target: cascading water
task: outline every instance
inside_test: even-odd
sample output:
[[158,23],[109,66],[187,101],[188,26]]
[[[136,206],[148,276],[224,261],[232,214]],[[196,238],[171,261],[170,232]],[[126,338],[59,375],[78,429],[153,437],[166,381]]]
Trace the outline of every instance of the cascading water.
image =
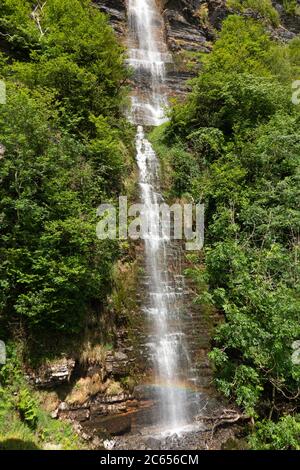
[[158,125],[165,120],[164,109],[167,105],[167,96],[165,80],[165,66],[170,60],[163,34],[163,23],[155,0],[128,0],[129,34],[129,64],[134,68],[136,88],[132,98],[131,120],[138,125],[136,141],[137,160],[140,178],[141,197],[144,208],[144,216],[149,228],[145,236],[145,257],[148,297],[144,304],[144,309],[152,326],[149,343],[156,381],[155,387],[159,405],[161,426],[172,433],[186,424],[188,420],[187,398],[185,388],[178,385],[188,380],[189,359],[180,323],[180,312],[178,299],[182,294],[182,286],[179,286],[169,268],[172,244],[169,236],[161,225],[157,213],[157,206],[162,202],[159,179],[159,161],[150,143],[145,137],[142,125]]
[[131,116],[133,122],[149,125],[158,125],[164,121],[164,107],[168,105],[165,90],[165,64],[171,60],[167,50],[163,35],[163,26],[162,19],[156,4],[155,0],[128,0],[128,13],[130,37],[129,46],[129,64],[134,68],[136,76],[137,92],[133,94]]

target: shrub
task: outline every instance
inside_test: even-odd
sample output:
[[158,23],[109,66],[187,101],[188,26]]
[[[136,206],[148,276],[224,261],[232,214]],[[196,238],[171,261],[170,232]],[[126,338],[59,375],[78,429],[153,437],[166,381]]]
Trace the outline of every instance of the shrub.
[[228,0],[227,3],[228,7],[230,7],[238,11],[244,12],[248,9],[258,13],[264,20],[276,27],[278,27],[280,23],[280,18],[279,14],[272,4],[272,0]]
[[275,423],[271,421],[266,421],[257,424],[255,432],[250,436],[249,441],[251,447],[256,450],[300,450],[300,416],[298,415],[294,417],[290,416],[285,416],[280,419],[279,422]]
[[21,420],[25,422],[32,429],[36,428],[38,419],[37,410],[37,404],[35,400],[31,395],[27,388],[20,391],[18,399],[17,408],[20,414]]

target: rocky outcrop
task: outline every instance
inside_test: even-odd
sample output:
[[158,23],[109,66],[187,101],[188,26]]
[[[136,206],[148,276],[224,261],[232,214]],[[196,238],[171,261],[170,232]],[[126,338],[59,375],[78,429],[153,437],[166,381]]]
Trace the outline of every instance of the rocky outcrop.
[[209,51],[206,45],[207,39],[207,29],[201,25],[199,19],[196,15],[197,7],[200,3],[199,1],[189,2],[184,1],[180,2],[166,0],[163,4],[163,16],[165,21],[167,41],[168,41],[169,49],[174,52],[181,50],[207,52]]
[[[167,77],[167,85],[171,96],[185,95],[189,89],[188,81],[198,73],[200,64],[197,58],[197,53],[208,53],[212,50],[214,42],[225,18],[235,11],[228,9],[226,0],[157,0],[164,20],[166,42],[173,55],[173,64],[168,64]],[[122,42],[126,42],[127,23],[126,0],[94,0],[95,4],[104,12],[109,15],[111,23],[120,37]],[[286,13],[281,1],[273,1],[274,6],[280,14],[282,25],[275,29],[270,27],[270,35],[280,41],[289,41],[300,32],[300,16]],[[249,11],[243,14],[259,19],[257,12]]]
[[300,0],[297,0],[298,8],[298,14],[296,14],[292,12],[288,13],[286,11],[282,2],[275,1],[273,0],[272,2],[275,8],[278,12],[280,15],[282,25],[284,28],[290,39],[291,37],[290,33],[292,33],[292,35],[299,34],[300,32]]
[[210,42],[215,39],[215,33],[214,29],[220,29],[224,18],[228,15],[228,11],[225,0],[161,0],[161,7],[165,21],[167,38],[170,50],[175,51],[182,50],[198,52],[211,52]]
[[[170,50],[174,53],[185,51],[190,52],[210,52],[211,48],[211,43],[215,40],[217,31],[221,29],[224,19],[233,11],[228,8],[226,0],[158,0],[165,24],[165,34]],[[127,23],[126,0],[93,0],[98,8],[109,16],[112,25],[119,35],[124,39],[126,35],[127,27]],[[277,0],[273,0],[273,5],[280,15],[282,26],[271,33],[280,40],[290,40],[296,34],[300,34],[300,18],[299,14],[287,13],[282,3]],[[296,0],[299,5],[300,12],[300,0]],[[255,13],[248,13],[255,16]]]
[[99,9],[103,12],[109,16],[112,25],[116,31],[120,36],[124,36],[126,31],[126,7],[125,0],[94,0],[94,2]]
[[133,348],[129,346],[118,350],[107,351],[102,360],[82,365],[73,358],[62,358],[53,362],[44,364],[36,369],[27,369],[27,379],[30,384],[39,389],[43,390],[46,405],[48,395],[54,405],[52,409],[48,409],[53,419],[66,419],[72,422],[79,432],[89,440],[100,434],[102,436],[106,433],[114,435],[119,435],[130,430],[131,419],[122,417],[125,413],[133,414],[139,408],[139,402],[129,390],[131,369],[136,365]]
[[63,358],[51,364],[46,364],[35,370],[27,370],[27,378],[30,383],[35,386],[39,388],[52,388],[65,383],[69,382],[73,371],[75,367],[75,360],[73,359]]

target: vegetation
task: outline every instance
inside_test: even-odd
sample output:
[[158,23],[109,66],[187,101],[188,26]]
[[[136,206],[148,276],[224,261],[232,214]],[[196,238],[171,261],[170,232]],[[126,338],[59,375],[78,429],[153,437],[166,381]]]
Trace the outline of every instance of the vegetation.
[[279,26],[280,22],[280,17],[277,11],[273,6],[271,0],[227,0],[227,4],[229,8],[232,8],[237,11],[244,13],[248,11],[246,10],[251,10],[259,15],[259,17],[268,23],[274,26]]
[[0,374],[0,450],[34,450],[46,448],[73,450],[84,448],[84,444],[69,424],[54,420],[41,408],[39,393],[30,390],[25,380],[23,375],[20,351],[16,348],[15,344],[8,344],[8,360],[6,365],[1,367]]
[[[26,343],[19,353],[18,375],[22,376],[23,360],[34,362],[36,355],[42,356],[48,353],[45,343],[50,341],[54,356],[59,352],[59,344],[76,343],[89,340],[85,332],[88,325],[98,319],[99,335],[103,334],[100,320],[114,285],[113,274],[115,264],[121,253],[118,242],[98,240],[96,236],[96,208],[103,202],[114,202],[133,167],[132,146],[134,139],[132,128],[123,117],[122,107],[126,104],[128,70],[124,66],[123,48],[119,45],[106,17],[87,0],[48,0],[44,3],[27,0],[0,0],[0,79],[5,80],[7,91],[7,104],[0,107],[0,130],[1,158],[0,162],[1,198],[0,338],[7,343],[11,341],[15,350]],[[39,447],[42,439],[41,432],[58,433],[62,431],[73,440],[72,433],[62,426],[53,424],[41,411],[31,392],[24,384],[17,388],[10,388],[13,375],[7,382],[3,377],[10,371],[4,366],[0,377],[2,414],[0,420],[1,445],[5,447],[3,428],[14,439],[31,442]],[[73,444],[62,443],[64,447],[76,447],[76,439]],[[8,426],[6,421],[9,413],[13,413]]]
[[284,10],[287,14],[292,15],[300,15],[300,7],[298,2],[296,1],[298,0],[281,0],[280,3],[282,3],[284,8]]
[[[112,266],[118,255],[117,244],[98,241],[95,235],[96,207],[104,199],[111,199],[122,186],[124,178],[132,163],[129,148],[132,132],[121,116],[120,107],[124,93],[122,85],[128,75],[123,64],[123,54],[104,16],[86,0],[47,1],[44,7],[33,10],[32,2],[20,2],[16,0],[4,0],[1,4],[1,19],[8,48],[12,51],[8,62],[2,69],[2,75],[7,83],[7,105],[0,108],[0,141],[6,150],[1,162],[1,220],[2,224],[1,319],[2,328],[10,329],[10,325],[19,324],[24,330],[39,328],[79,333],[92,305],[102,306],[110,289]],[[14,58],[14,52],[22,43],[22,57]]]
[[[0,213],[1,229],[0,266],[0,337],[7,345],[8,363],[0,368],[0,449],[83,448],[81,440],[68,424],[52,420],[42,408],[41,395],[31,389],[24,377],[25,363],[44,360],[50,352],[57,357],[59,346],[76,345],[77,359],[82,366],[103,363],[108,350],[113,347],[113,339],[106,331],[114,321],[114,328],[135,322],[137,267],[127,243],[98,240],[96,236],[96,208],[102,202],[114,202],[124,187],[133,191],[130,176],[133,170],[132,146],[134,141],[133,129],[123,116],[129,73],[124,64],[124,53],[105,17],[89,0],[48,0],[44,3],[30,0],[0,0],[0,79],[6,82],[7,104],[0,107]],[[152,132],[152,140],[162,159],[166,195],[170,198],[205,202],[206,211],[206,245],[203,253],[190,256],[190,274],[200,287],[197,302],[209,304],[207,312],[218,310],[223,313],[224,321],[216,330],[211,358],[214,364],[216,386],[230,400],[234,400],[255,425],[248,442],[253,449],[299,449],[300,423],[299,419],[300,367],[293,359],[293,345],[300,337],[299,206],[300,110],[291,101],[291,83],[300,76],[300,37],[286,44],[277,44],[266,31],[279,26],[279,15],[270,0],[229,0],[232,13],[225,21],[212,53],[204,57],[192,52],[178,54],[177,61],[184,68],[202,69],[186,102],[175,105],[170,112],[170,121]],[[134,378],[129,376],[120,382],[112,381],[104,387],[100,375],[79,379],[67,398],[69,404],[80,404],[101,391],[112,395],[134,387]],[[285,0],[281,4],[288,15],[299,14],[298,2]],[[205,28],[209,20],[207,5],[203,5],[197,13]],[[114,311],[115,318],[106,323],[104,311]],[[100,345],[89,330],[90,326],[103,340]]]
[[[299,197],[300,108],[291,104],[291,83],[299,75],[299,38],[286,45],[278,45],[269,38],[262,23],[232,14],[223,24],[223,29],[211,55],[204,61],[202,73],[194,80],[193,89],[185,104],[180,103],[171,110],[169,123],[153,133],[152,140],[168,171],[172,187],[168,194],[173,197],[188,197],[197,202],[204,202],[206,209],[205,271],[196,258],[192,270],[199,284],[199,302],[209,302],[223,312],[225,321],[217,328],[211,358],[215,365],[217,387],[230,399],[234,399],[241,408],[258,423],[250,440],[252,447],[260,449],[299,448],[299,419],[294,413],[299,405],[300,367],[292,361],[293,343],[300,338],[299,232],[300,228]],[[210,286],[200,297],[204,285]]]

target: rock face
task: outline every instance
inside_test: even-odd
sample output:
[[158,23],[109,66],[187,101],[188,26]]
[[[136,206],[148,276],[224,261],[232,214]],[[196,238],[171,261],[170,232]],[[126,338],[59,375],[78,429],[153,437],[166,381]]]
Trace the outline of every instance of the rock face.
[[107,14],[109,17],[112,25],[116,31],[120,36],[124,36],[126,29],[126,7],[125,0],[94,0],[94,2],[100,10]]
[[[272,0],[273,5],[279,13],[280,15],[282,24],[285,29],[287,34],[292,33],[292,35],[300,33],[300,14],[290,14],[286,13],[282,4],[275,0],[276,1]],[[300,0],[297,0],[298,7],[300,12]],[[291,38],[291,35],[289,35],[289,38]]]
[[[187,81],[196,75],[198,68],[198,64],[194,57],[195,53],[209,53],[212,48],[212,43],[215,38],[215,29],[220,29],[223,19],[227,16],[228,12],[225,0],[212,0],[208,1],[200,0],[157,0],[161,11],[164,22],[164,33],[169,49],[173,55],[173,64],[168,64],[167,77],[167,86],[170,91],[171,96],[185,95],[188,90]],[[109,15],[111,23],[117,33],[121,38],[122,42],[126,43],[127,17],[126,0],[94,0],[98,8]]]
[[70,359],[64,358],[48,366],[44,365],[37,370],[33,371],[28,371],[27,377],[29,382],[33,385],[40,388],[52,388],[61,384],[69,382],[70,378],[75,366],[75,359]]
[[162,0],[162,6],[163,16],[165,21],[167,38],[170,50],[175,52],[179,50],[196,51],[207,52],[209,51],[206,45],[207,37],[207,29],[205,25],[201,25],[200,19],[197,13],[201,5],[201,0],[193,0],[189,1],[185,0]]
[[[157,0],[161,10],[165,25],[165,34],[169,48],[174,54],[182,52],[210,52],[212,44],[216,37],[216,32],[221,29],[222,23],[231,11],[228,9],[226,0]],[[93,0],[100,10],[109,15],[110,19],[112,25],[120,36],[125,40],[127,28],[127,21],[126,0]],[[282,26],[273,32],[273,36],[280,40],[287,41],[293,38],[295,34],[300,34],[300,15],[294,14],[287,14],[281,2],[273,0],[273,5],[280,14]],[[175,89],[174,81],[179,85],[179,93],[181,89],[180,83],[186,79],[190,78],[190,74],[182,73],[184,68],[176,63],[176,70],[179,76],[174,80],[174,70],[170,69],[170,78],[171,88]],[[298,4],[300,10],[300,0],[296,0]]]
[[[197,53],[208,53],[212,50],[213,44],[224,20],[232,11],[228,9],[226,0],[157,0],[164,20],[164,33],[169,49],[173,55],[173,64],[168,64],[167,77],[167,86],[172,97],[185,96],[189,89],[188,81],[198,73],[200,65],[197,59]],[[97,6],[104,12],[109,15],[111,23],[124,44],[126,44],[127,30],[127,17],[126,0],[94,0]],[[275,0],[273,4],[280,14],[282,25],[276,29],[270,28],[270,34],[277,40],[285,42],[291,40],[295,35],[300,33],[300,16],[286,13],[282,4]],[[256,13],[249,11],[246,16],[258,17]],[[297,1],[300,9],[300,0]]]

